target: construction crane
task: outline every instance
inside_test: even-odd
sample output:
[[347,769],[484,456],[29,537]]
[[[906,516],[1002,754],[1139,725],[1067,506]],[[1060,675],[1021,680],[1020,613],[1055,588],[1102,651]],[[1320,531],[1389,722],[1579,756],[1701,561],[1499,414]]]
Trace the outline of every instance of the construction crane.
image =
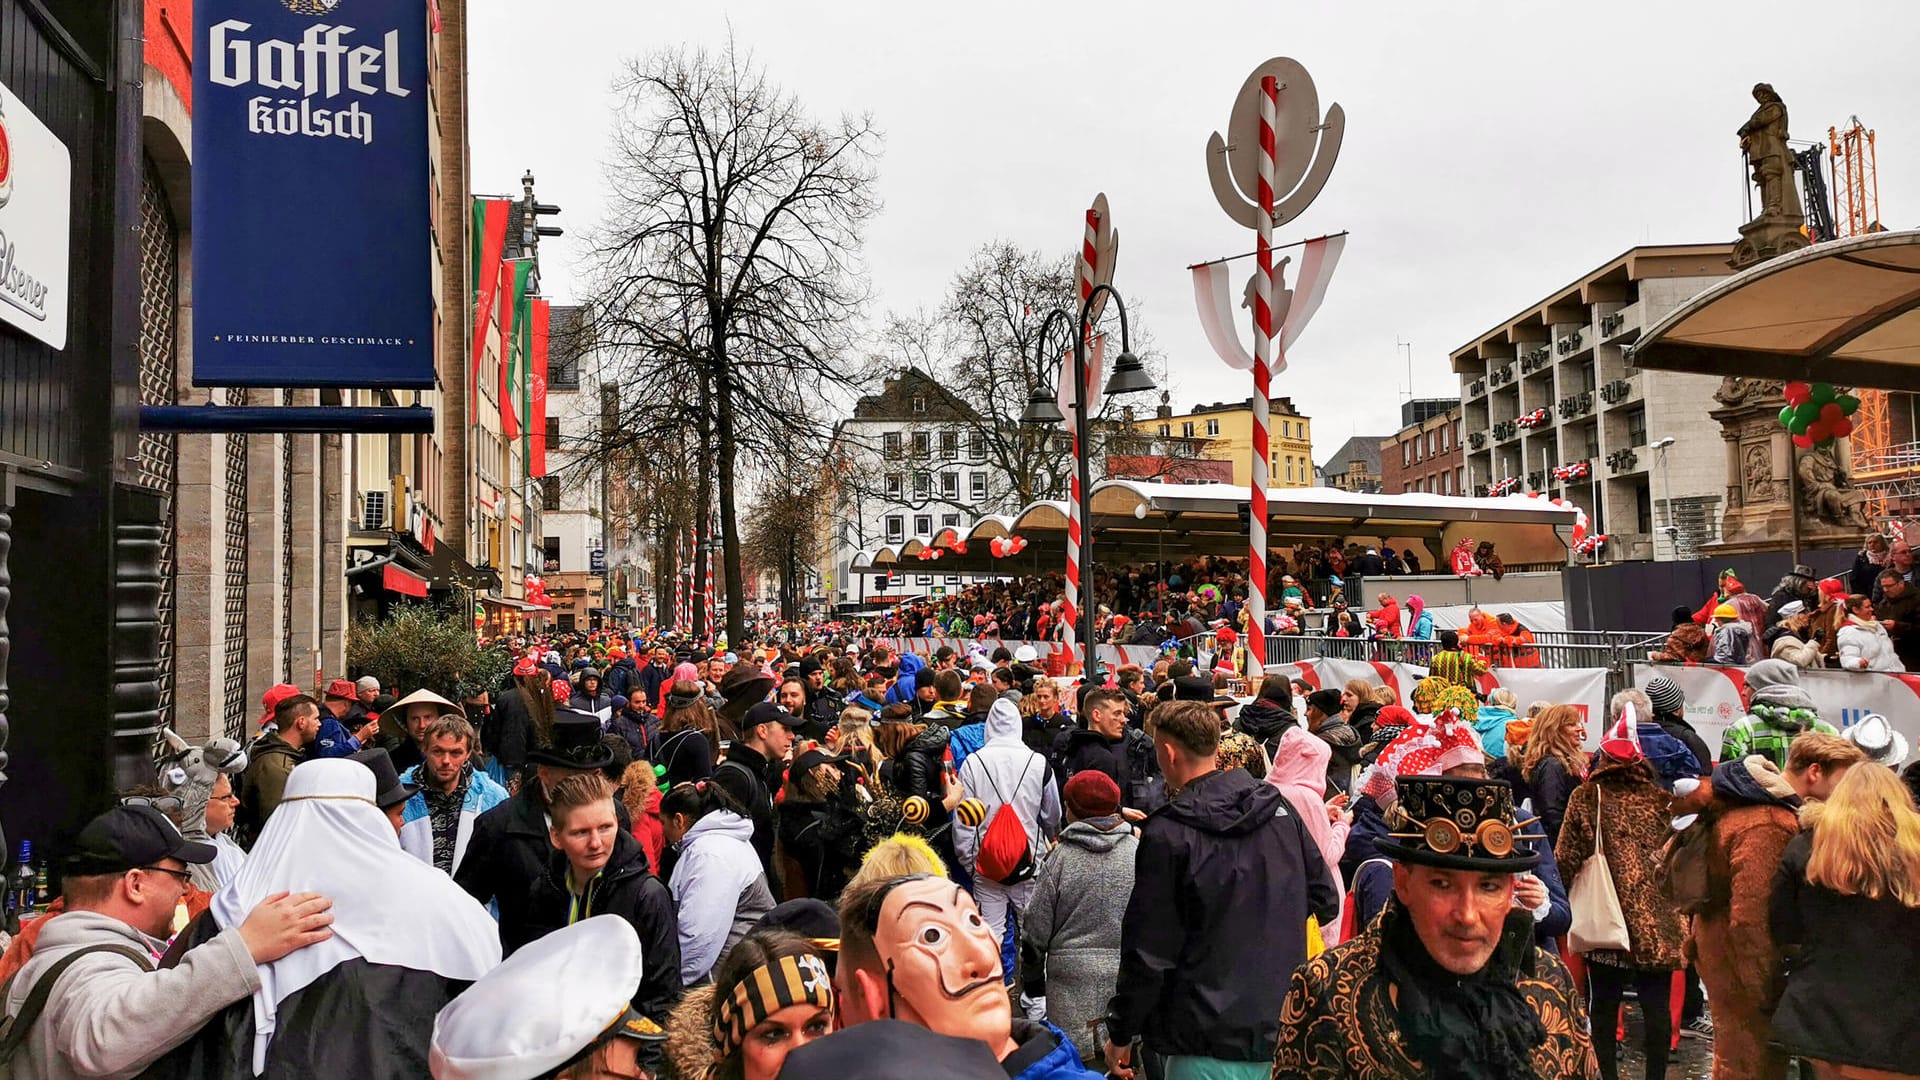
[[[1861,488],[1868,494],[1868,513],[1876,521],[1887,515],[1889,494],[1905,502],[1920,475],[1914,446],[1891,446],[1891,403],[1887,391],[1859,387],[1855,392],[1861,403],[1855,415],[1851,440],[1853,472]],[[1844,128],[1829,128],[1828,149],[1832,166],[1836,216],[1833,228],[1836,239],[1884,231],[1879,214],[1874,131],[1865,128],[1856,114]]]
[[1792,151],[1796,170],[1800,175],[1804,204],[1805,227],[1809,240],[1817,244],[1838,238],[1822,167],[1822,157],[1827,148],[1815,141],[1804,149]]

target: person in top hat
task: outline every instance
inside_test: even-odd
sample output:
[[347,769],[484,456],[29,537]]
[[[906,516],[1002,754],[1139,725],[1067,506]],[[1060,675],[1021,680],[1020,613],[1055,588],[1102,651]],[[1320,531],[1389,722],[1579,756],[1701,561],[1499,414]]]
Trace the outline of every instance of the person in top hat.
[[428,1062],[433,1080],[580,1080],[639,1076],[642,1053],[665,1037],[658,1024],[634,1010],[630,1000],[643,975],[643,947],[631,926],[616,915],[586,917],[521,949],[445,1005],[433,1019]]
[[1535,945],[1533,916],[1513,903],[1515,875],[1534,866],[1540,856],[1520,833],[1510,785],[1502,781],[1465,777],[1415,776],[1398,778],[1390,833],[1375,844],[1394,864],[1394,896],[1377,920],[1358,936],[1319,955],[1295,972],[1282,1011],[1271,1076],[1313,1080],[1398,1080],[1482,1077],[1584,1078],[1598,1075],[1583,1006],[1569,974],[1557,957]]
[[289,893],[261,900],[240,922],[173,967],[156,971],[153,953],[172,932],[176,909],[187,892],[189,867],[211,863],[216,854],[212,845],[186,840],[162,813],[146,805],[121,805],[95,818],[79,833],[66,860],[62,886],[64,910],[41,925],[33,954],[5,986],[4,1012],[16,1025],[6,1041],[20,1040],[10,1063],[10,1076],[35,1080],[135,1075],[187,1038],[227,1005],[243,1001],[261,985],[257,966],[329,937],[330,901],[314,892]]
[[349,760],[355,761],[371,770],[376,780],[375,804],[393,825],[397,838],[401,833],[404,822],[403,813],[406,802],[420,789],[412,783],[403,783],[388,751],[380,747],[349,754]]
[[[562,708],[554,713],[552,744],[528,750],[527,759],[535,773],[512,797],[475,818],[466,854],[455,869],[454,881],[482,903],[495,902],[499,919],[508,924],[526,924],[532,885],[546,872],[551,848],[547,815],[547,792],[563,777],[602,770],[613,761],[613,750],[602,741],[599,719],[592,714]],[[621,809],[622,829],[629,827]]]

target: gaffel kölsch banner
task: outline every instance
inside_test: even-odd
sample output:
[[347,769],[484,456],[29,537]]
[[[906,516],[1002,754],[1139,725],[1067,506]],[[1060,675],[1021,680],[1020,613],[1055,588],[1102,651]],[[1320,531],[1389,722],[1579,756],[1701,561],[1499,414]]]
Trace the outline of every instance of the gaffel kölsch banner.
[[431,388],[434,384],[427,54],[429,22],[426,0],[196,0],[193,101],[193,236],[194,383],[208,386]]

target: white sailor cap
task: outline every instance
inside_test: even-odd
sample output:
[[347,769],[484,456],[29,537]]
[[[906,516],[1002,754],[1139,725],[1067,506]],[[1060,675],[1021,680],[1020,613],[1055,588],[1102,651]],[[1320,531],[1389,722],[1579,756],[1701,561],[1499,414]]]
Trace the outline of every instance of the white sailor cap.
[[630,1000],[643,975],[641,945],[631,925],[616,915],[591,917],[527,944],[448,1003],[435,1018],[430,1047],[430,1071],[435,1080],[526,1080],[561,1066],[610,1035],[657,1039],[664,1034],[653,1023],[630,1012]]

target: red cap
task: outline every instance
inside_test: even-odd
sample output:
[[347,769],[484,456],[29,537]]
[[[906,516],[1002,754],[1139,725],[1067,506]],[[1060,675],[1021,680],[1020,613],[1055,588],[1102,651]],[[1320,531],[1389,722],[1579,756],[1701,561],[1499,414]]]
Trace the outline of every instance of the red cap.
[[1120,807],[1121,793],[1116,783],[1105,773],[1098,770],[1090,769],[1075,774],[1064,786],[1064,799],[1067,809],[1077,818],[1104,817],[1117,813]]
[[551,685],[551,691],[556,702],[564,704],[569,701],[573,689],[571,683],[565,679],[554,679]]
[[533,657],[523,657],[517,661],[511,673],[516,676],[531,676],[538,669]]
[[258,721],[262,726],[270,721],[277,706],[288,698],[299,695],[301,691],[292,684],[282,683],[273,686],[263,694],[262,700],[265,711]]
[[355,682],[342,678],[338,678],[330,681],[324,692],[324,698],[337,698],[349,700],[357,699],[357,688]]

